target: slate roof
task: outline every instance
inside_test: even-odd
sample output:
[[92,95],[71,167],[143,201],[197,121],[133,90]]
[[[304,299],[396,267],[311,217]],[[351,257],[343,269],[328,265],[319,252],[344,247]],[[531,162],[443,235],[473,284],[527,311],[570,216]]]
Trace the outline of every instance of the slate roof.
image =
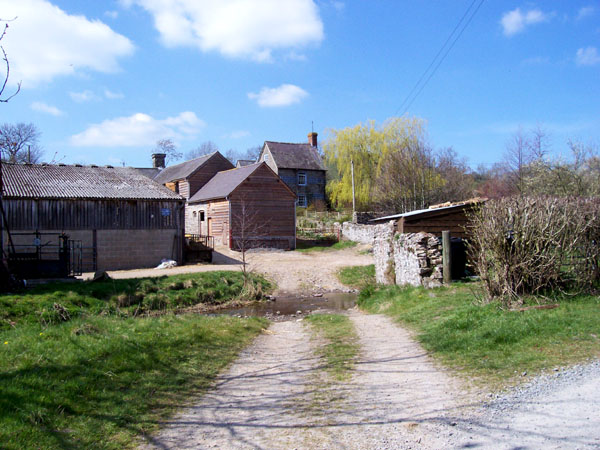
[[256,163],[251,165],[219,172],[212,178],[197,192],[189,199],[189,203],[227,197],[232,192],[247,178],[264,163]]
[[222,156],[218,151],[175,165],[166,167],[162,170],[154,177],[154,181],[163,184],[177,180],[181,180],[190,176],[210,159],[218,154]]
[[289,168],[294,169],[317,170],[326,170],[317,149],[308,144],[298,143],[285,143],[269,141],[264,142],[270,151],[278,168],[281,169]]
[[254,160],[238,160],[236,166],[237,167],[243,167],[249,165],[254,164],[257,162]]
[[134,168],[126,167],[102,167],[59,165],[44,165],[14,164],[2,163],[3,190],[6,197],[21,198],[49,198],[88,199],[175,200],[183,200],[181,196],[152,180]]

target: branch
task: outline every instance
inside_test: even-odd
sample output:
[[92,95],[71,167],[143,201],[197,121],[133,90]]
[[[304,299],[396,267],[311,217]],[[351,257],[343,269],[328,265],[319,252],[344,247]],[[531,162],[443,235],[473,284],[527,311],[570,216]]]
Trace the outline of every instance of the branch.
[[[1,98],[2,94],[3,94],[5,89],[8,82],[10,71],[10,66],[5,49],[1,45],[0,48],[3,58],[1,58],[5,61],[6,67],[6,74],[4,80],[0,89],[0,102],[5,103],[14,97],[20,92],[21,86],[21,82],[18,82],[17,86],[17,90],[10,96],[4,99]],[[0,36],[0,42],[6,34],[8,27],[8,23],[6,23],[1,35]]]

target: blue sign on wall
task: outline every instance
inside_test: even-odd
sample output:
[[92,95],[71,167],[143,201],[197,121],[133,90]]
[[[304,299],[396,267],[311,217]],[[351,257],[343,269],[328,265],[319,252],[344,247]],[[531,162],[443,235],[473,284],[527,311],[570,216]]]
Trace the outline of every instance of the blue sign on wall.
[[163,217],[167,217],[171,215],[171,210],[168,208],[161,208],[161,214]]

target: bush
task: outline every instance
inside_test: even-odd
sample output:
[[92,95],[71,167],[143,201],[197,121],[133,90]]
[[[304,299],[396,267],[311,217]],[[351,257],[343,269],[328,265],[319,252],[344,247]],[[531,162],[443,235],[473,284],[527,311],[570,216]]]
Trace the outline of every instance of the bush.
[[489,201],[470,218],[473,226],[470,248],[471,257],[482,280],[488,300],[499,299],[506,305],[521,303],[523,295],[545,294],[558,289],[580,290],[590,290],[599,281],[600,215],[600,201],[595,199],[536,197],[513,197]]

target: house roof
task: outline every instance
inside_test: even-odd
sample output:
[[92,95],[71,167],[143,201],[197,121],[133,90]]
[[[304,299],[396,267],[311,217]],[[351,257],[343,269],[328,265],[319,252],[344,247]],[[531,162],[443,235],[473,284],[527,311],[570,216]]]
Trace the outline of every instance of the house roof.
[[257,162],[254,160],[238,160],[236,166],[237,167],[243,167],[249,165],[254,164]]
[[139,168],[135,167],[137,168],[133,168],[145,176],[151,179],[152,179],[159,173],[161,169],[157,168]]
[[279,169],[290,168],[295,169],[318,170],[326,170],[323,164],[321,156],[316,148],[306,143],[285,143],[269,141],[264,141],[272,155],[276,165]]
[[229,195],[247,178],[264,163],[256,163],[254,164],[219,172],[212,178],[197,192],[189,199],[189,203],[227,197]]
[[128,167],[95,167],[89,166],[13,164],[3,163],[2,167],[3,189],[5,197],[30,198],[112,199],[171,200],[182,200],[182,197],[152,180],[136,169]]
[[217,155],[224,158],[218,151],[175,165],[166,167],[162,170],[154,177],[154,181],[162,184],[187,178],[195,172],[207,162],[208,160]]

